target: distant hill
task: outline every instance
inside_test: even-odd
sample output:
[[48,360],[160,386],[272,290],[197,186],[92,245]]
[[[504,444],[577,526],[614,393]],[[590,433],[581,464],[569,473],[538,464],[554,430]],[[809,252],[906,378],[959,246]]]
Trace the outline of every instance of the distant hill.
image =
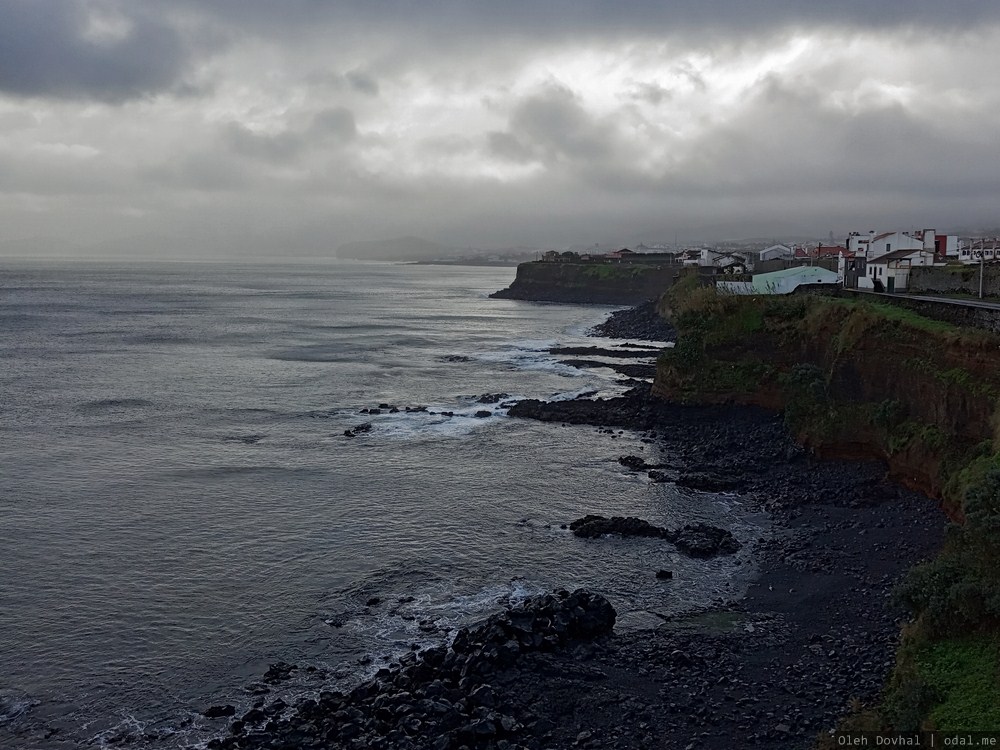
[[336,251],[337,257],[344,259],[391,260],[429,260],[455,257],[458,252],[456,248],[443,245],[418,237],[408,236],[384,240],[360,241],[343,244]]

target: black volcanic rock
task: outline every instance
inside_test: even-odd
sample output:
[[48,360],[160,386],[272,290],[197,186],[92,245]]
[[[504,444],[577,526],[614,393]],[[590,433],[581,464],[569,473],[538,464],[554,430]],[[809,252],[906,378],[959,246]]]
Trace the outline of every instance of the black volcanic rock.
[[593,538],[609,534],[617,534],[623,536],[661,538],[668,539],[672,536],[670,531],[634,517],[622,517],[618,516],[609,518],[597,515],[588,515],[571,523],[569,527],[576,536],[584,538]]
[[210,719],[229,717],[235,715],[236,711],[235,707],[232,705],[226,704],[228,705],[221,705],[211,706],[201,713],[203,716]]
[[709,557],[721,554],[731,554],[737,552],[740,548],[740,544],[729,531],[705,524],[700,523],[684,526],[675,533],[672,540],[675,546],[681,551],[693,557]]
[[676,341],[676,329],[656,311],[656,303],[649,301],[628,309],[615,311],[603,322],[594,327],[589,333],[593,336],[651,341]]
[[686,525],[676,531],[656,526],[638,518],[617,516],[610,518],[597,515],[588,515],[571,523],[569,527],[577,537],[594,538],[610,534],[615,534],[627,537],[661,538],[674,544],[679,551],[692,557],[710,557],[722,554],[733,554],[742,547],[729,531],[702,523]]
[[552,653],[611,634],[617,616],[614,607],[603,597],[583,590],[558,592],[536,596],[491,617],[477,627],[460,629],[450,646],[439,646],[403,656],[399,662],[347,693],[323,691],[317,699],[302,700],[287,718],[272,718],[262,730],[246,733],[244,725],[260,723],[269,711],[248,712],[239,731],[207,743],[212,750],[289,750],[308,747],[396,748],[523,747],[519,742],[528,725],[511,715],[511,707],[494,688],[494,680],[508,681],[511,668],[528,655]]
[[639,350],[616,349],[593,346],[557,346],[549,348],[548,352],[555,355],[594,356],[623,359],[648,358],[655,356],[656,352],[647,349]]

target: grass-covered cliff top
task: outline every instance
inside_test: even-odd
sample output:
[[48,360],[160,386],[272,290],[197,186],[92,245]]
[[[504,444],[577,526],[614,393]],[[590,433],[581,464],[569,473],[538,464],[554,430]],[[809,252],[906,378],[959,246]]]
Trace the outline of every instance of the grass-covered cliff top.
[[777,296],[728,296],[686,278],[664,295],[659,308],[678,330],[678,344],[660,357],[654,391],[663,397],[691,402],[754,403],[784,410],[788,425],[803,443],[821,454],[885,460],[894,477],[940,501],[953,519],[939,557],[912,570],[895,595],[915,619],[906,629],[896,669],[881,706],[853,715],[847,726],[864,729],[1000,730],[1000,381],[1000,338],[985,331],[952,326],[895,306],[854,299],[805,295]]

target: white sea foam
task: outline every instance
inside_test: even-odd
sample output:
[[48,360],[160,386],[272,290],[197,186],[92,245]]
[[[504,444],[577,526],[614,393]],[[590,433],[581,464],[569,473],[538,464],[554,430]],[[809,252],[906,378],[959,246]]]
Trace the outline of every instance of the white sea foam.
[[515,369],[539,371],[546,371],[570,377],[581,377],[585,375],[580,370],[560,363],[548,350],[560,343],[555,340],[522,340],[513,342],[505,349],[497,351],[480,353],[475,357],[481,361],[496,364],[506,365]]
[[[507,409],[497,404],[486,405],[478,403],[472,407],[436,406],[429,407],[427,412],[407,412],[403,411],[393,414],[376,415],[368,418],[372,428],[370,432],[364,434],[378,438],[402,440],[431,437],[446,438],[461,438],[490,424],[495,424],[498,419],[506,416]],[[476,416],[476,412],[486,411],[490,413],[489,417]]]
[[443,638],[450,639],[460,628],[476,624],[505,607],[515,605],[533,595],[544,593],[547,589],[522,578],[515,578],[508,582],[489,585],[472,592],[455,591],[451,583],[443,582],[424,589],[421,593],[387,605],[380,611],[370,616],[366,614],[346,621],[344,627],[362,636],[374,651],[393,651],[408,650],[413,642],[423,647],[440,643]]

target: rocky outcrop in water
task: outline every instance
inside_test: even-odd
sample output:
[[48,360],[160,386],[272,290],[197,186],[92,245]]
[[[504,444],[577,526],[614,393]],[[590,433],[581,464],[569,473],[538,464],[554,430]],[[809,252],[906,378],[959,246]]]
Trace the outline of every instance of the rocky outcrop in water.
[[653,525],[644,520],[633,517],[614,517],[608,518],[598,515],[588,515],[571,523],[569,527],[577,537],[594,538],[611,534],[630,537],[660,538],[672,543],[683,553],[693,557],[707,558],[722,554],[731,554],[739,551],[741,546],[729,531],[702,523],[686,525],[676,531]]

